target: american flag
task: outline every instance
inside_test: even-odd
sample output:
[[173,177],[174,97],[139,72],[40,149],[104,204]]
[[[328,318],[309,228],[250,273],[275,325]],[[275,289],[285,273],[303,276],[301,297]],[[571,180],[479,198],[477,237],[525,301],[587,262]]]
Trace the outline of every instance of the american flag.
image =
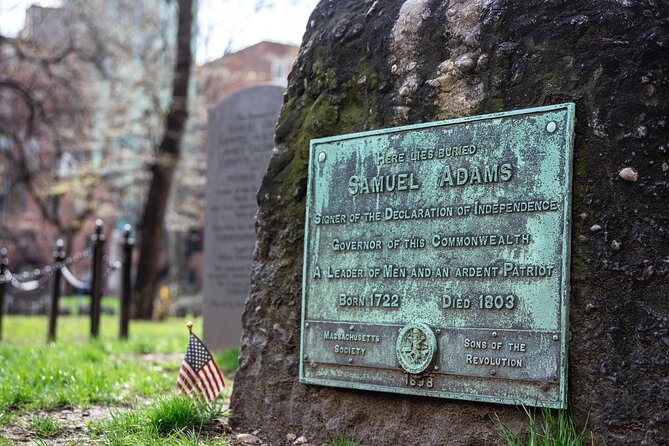
[[177,379],[176,385],[186,396],[194,393],[203,395],[210,402],[215,399],[225,386],[223,376],[217,366],[212,356],[201,340],[191,332],[186,354]]

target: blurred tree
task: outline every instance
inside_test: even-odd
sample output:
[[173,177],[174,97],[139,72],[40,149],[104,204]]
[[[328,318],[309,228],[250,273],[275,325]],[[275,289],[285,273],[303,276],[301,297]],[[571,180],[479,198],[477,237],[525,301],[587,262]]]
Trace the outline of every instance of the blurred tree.
[[26,191],[27,195],[16,197],[21,200],[32,200],[44,220],[55,227],[68,242],[81,229],[83,221],[94,211],[93,202],[96,186],[100,179],[87,169],[74,170],[74,166],[86,160],[86,154],[82,143],[90,138],[91,110],[88,103],[82,100],[85,73],[82,67],[89,64],[91,54],[69,42],[56,51],[46,51],[27,42],[0,36],[0,119],[0,160],[4,166],[3,173],[4,183],[15,185],[9,192],[20,195],[18,191]]
[[140,255],[135,284],[135,318],[150,319],[153,312],[153,303],[157,288],[157,276],[158,256],[164,228],[164,221],[170,189],[172,185],[175,170],[179,161],[181,149],[181,143],[188,114],[188,100],[192,59],[193,0],[178,0],[178,24],[175,67],[174,71],[171,102],[165,121],[163,135],[154,163],[151,167],[152,179],[141,222]]
[[[172,65],[176,23],[173,3],[162,0],[139,2],[132,0],[65,0],[60,8],[33,6],[28,9],[25,27],[18,39],[0,36],[0,169],[2,184],[11,186],[0,190],[0,196],[25,191],[31,206],[37,208],[47,226],[55,227],[57,234],[71,240],[90,218],[100,217],[125,223],[137,221],[145,199],[150,173],[144,167],[151,164],[159,143],[158,136],[169,104],[170,69]],[[8,229],[22,230],[16,224],[17,216],[15,211]],[[3,239],[11,231],[3,231]]]

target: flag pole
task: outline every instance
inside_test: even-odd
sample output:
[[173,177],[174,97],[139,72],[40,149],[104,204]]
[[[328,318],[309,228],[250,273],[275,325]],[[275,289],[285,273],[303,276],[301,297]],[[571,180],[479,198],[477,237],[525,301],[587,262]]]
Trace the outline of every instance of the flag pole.
[[189,320],[186,324],[187,328],[190,334],[191,332],[192,334],[192,329],[193,325],[192,321]]

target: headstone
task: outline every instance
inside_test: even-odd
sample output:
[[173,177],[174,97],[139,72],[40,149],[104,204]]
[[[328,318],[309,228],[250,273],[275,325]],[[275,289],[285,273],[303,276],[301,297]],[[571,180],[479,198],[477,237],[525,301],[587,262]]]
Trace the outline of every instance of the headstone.
[[204,259],[204,339],[210,349],[220,349],[239,345],[241,330],[241,317],[245,300],[248,294],[251,263],[256,238],[254,224],[257,207],[256,195],[272,152],[275,125],[281,105],[284,91],[282,87],[266,85],[245,89],[225,99],[209,111],[207,130],[207,170]]
[[[517,0],[396,0],[320,2],[311,17],[299,55],[289,80],[285,104],[277,125],[275,149],[259,193],[258,236],[252,269],[251,290],[244,314],[240,362],[231,401],[232,422],[239,428],[266,432],[268,443],[283,444],[288,433],[308,433],[309,441],[319,444],[352,432],[368,445],[504,445],[497,416],[516,433],[528,428],[526,412],[514,405],[372,391],[353,385],[342,388],[300,382],[300,330],[303,326],[301,293],[304,285],[305,219],[307,205],[309,146],[311,140],[379,129],[574,102],[575,106],[571,233],[559,240],[572,249],[565,285],[569,292],[568,329],[565,334],[567,361],[567,406],[579,430],[585,425],[595,444],[669,444],[667,358],[669,307],[668,219],[669,171],[667,132],[669,109],[669,35],[666,25],[669,3],[655,1],[606,3],[575,0],[532,2]],[[531,251],[519,246],[514,264],[555,249],[549,245]],[[502,203],[501,186],[490,185],[490,201]],[[329,308],[343,320],[354,310]],[[364,140],[359,146],[339,149],[365,152]],[[339,159],[334,146],[324,159]],[[545,179],[551,182],[561,176],[557,169]],[[405,254],[402,261],[414,261],[414,253]],[[546,322],[538,312],[534,324]],[[352,170],[362,160],[351,158]],[[396,354],[388,359],[401,366]]]

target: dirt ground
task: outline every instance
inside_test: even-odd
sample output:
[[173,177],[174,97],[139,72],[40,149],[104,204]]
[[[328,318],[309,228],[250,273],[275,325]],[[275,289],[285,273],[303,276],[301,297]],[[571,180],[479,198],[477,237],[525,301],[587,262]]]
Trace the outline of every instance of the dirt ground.
[[[0,434],[17,444],[65,446],[91,444],[95,442],[91,437],[90,426],[92,422],[109,419],[113,411],[125,411],[131,408],[120,406],[92,406],[86,409],[82,409],[66,406],[54,409],[35,411],[22,414],[13,418],[12,422],[0,428]],[[209,440],[223,438],[228,440],[230,446],[242,446],[249,445],[265,446],[269,444],[264,442],[262,433],[258,431],[247,433],[233,432],[226,417],[216,419],[204,426],[200,432],[200,436]],[[63,427],[61,434],[53,438],[38,438],[28,427],[32,416],[48,416]],[[286,438],[285,445],[315,446],[304,437],[290,434]],[[229,401],[226,400],[224,408],[227,409]]]
[[[74,445],[91,444],[95,442],[91,437],[91,425],[96,422],[110,419],[112,414],[130,410],[132,405],[94,405],[84,409],[70,406],[65,406],[52,409],[31,411],[13,415],[10,422],[0,427],[0,434],[16,444],[67,446]],[[256,445],[260,446],[269,444],[264,442],[262,432],[258,431],[248,432],[233,432],[228,423],[226,416],[214,420],[203,427],[200,434],[202,438],[210,440],[221,438],[228,440],[231,446]],[[62,427],[62,431],[56,436],[52,438],[41,438],[35,435],[29,428],[31,420],[34,416],[48,417]],[[152,354],[142,355],[142,359],[150,363],[157,368],[161,368],[166,364],[180,361],[184,357],[180,354]],[[226,378],[226,389],[222,409],[224,415],[229,409],[229,399],[234,381],[234,376],[228,374]],[[312,446],[305,437],[290,433],[285,440],[285,445],[293,445]],[[151,402],[149,398],[138,398],[134,405],[135,409]]]
[[[51,409],[31,411],[13,415],[10,422],[0,428],[0,434],[16,444],[78,445],[93,443],[90,430],[91,423],[110,419],[113,413],[131,410],[131,405],[116,405],[112,406],[100,405],[94,405],[84,409],[68,406]],[[48,417],[62,427],[62,432],[52,438],[39,438],[29,429],[30,421],[35,416]],[[211,439],[222,436],[231,440],[231,445],[235,444],[236,440],[229,426],[226,418],[219,418],[203,427],[201,434],[204,438]],[[179,362],[184,356],[180,354],[152,354],[142,355],[142,359],[152,364],[153,368],[162,368],[165,364]],[[226,382],[227,389],[222,409],[225,413],[229,407],[229,396],[234,382],[229,378]],[[135,406],[140,406],[151,401],[147,398],[137,398]]]

